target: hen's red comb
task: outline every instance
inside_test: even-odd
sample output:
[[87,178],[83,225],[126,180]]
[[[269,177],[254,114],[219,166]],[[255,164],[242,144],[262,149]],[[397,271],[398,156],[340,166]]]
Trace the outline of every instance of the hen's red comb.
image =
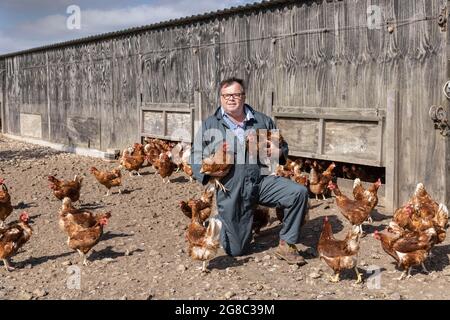
[[20,217],[19,217],[21,220],[26,219],[30,218],[29,217],[28,213],[25,211],[23,211],[20,215]]

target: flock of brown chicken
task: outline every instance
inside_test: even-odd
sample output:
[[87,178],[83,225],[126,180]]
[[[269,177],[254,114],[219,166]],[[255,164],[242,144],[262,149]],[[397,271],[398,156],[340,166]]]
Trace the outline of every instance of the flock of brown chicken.
[[[398,280],[410,277],[412,266],[421,265],[426,272],[424,261],[430,256],[432,248],[445,240],[448,223],[448,208],[443,204],[438,205],[430,196],[425,189],[422,183],[418,183],[414,193],[407,203],[396,210],[388,227],[381,232],[375,231],[374,238],[380,240],[383,250],[391,256],[404,271]],[[353,199],[349,198],[340,191],[336,183],[328,182],[328,188],[332,190],[336,197],[336,204],[343,216],[351,223],[352,227],[344,240],[338,240],[334,238],[330,222],[325,217],[318,245],[318,252],[320,256],[334,272],[335,276],[330,278],[332,282],[337,282],[341,271],[345,269],[354,269],[357,275],[357,282],[361,282],[362,278],[357,268],[360,237],[363,233],[362,224],[366,221],[372,222],[370,215],[378,202],[377,191],[381,184],[380,180],[376,181],[365,191],[359,179],[355,179],[353,190]]]
[[[320,164],[316,161],[300,159],[294,161],[288,161],[286,165],[277,167],[276,174],[293,180],[306,186],[311,193],[317,198],[321,194],[324,200],[328,189],[334,193],[336,204],[343,217],[349,221],[352,226],[345,239],[339,240],[334,238],[331,225],[327,217],[325,217],[317,248],[320,258],[336,273],[329,279],[333,282],[339,281],[341,271],[345,269],[355,269],[359,283],[363,280],[357,268],[357,262],[360,238],[363,233],[362,224],[367,221],[372,224],[371,214],[378,203],[377,191],[381,185],[381,179],[376,180],[366,191],[362,185],[360,177],[367,180],[368,176],[359,166],[342,166],[342,173],[344,178],[355,178],[353,188],[353,198],[347,196],[341,192],[337,184],[333,182],[333,171],[336,166],[333,162],[325,169],[324,164]],[[374,238],[380,240],[383,250],[391,256],[404,271],[399,279],[410,277],[411,267],[421,265],[426,272],[424,261],[428,258],[434,245],[444,242],[448,225],[448,210],[445,205],[436,203],[427,192],[423,184],[419,182],[414,193],[407,203],[396,210],[388,227],[381,232],[375,231]],[[303,171],[305,167],[309,167],[309,174]]]
[[[356,178],[353,187],[353,198],[343,194],[333,179],[335,164],[304,159],[290,160],[284,165],[279,165],[273,174],[287,178],[307,187],[310,193],[316,197],[334,193],[337,207],[352,226],[344,240],[335,239],[328,217],[325,217],[317,248],[320,257],[335,273],[330,279],[334,282],[339,281],[341,271],[345,269],[355,269],[359,283],[363,278],[357,268],[357,262],[360,239],[363,234],[362,226],[365,221],[371,222],[371,214],[378,203],[377,192],[382,183],[379,178],[366,191],[360,179]],[[396,260],[398,266],[404,269],[401,279],[406,275],[410,276],[411,267],[418,265],[424,266],[424,262],[429,256],[434,245],[444,241],[448,224],[448,210],[444,204],[437,204],[428,194],[420,182],[410,200],[402,207],[396,210],[388,228],[381,232],[375,231],[374,238],[380,240],[383,250]],[[228,174],[233,163],[227,142],[218,147],[216,152],[203,160],[200,171],[211,177],[208,185],[200,196],[179,202],[180,209],[190,220],[186,234],[189,255],[194,259],[203,262],[202,271],[206,271],[206,262],[215,256],[220,245],[219,238],[222,225],[220,220],[216,218],[215,190],[219,188],[225,192],[229,191],[220,182],[221,178]],[[145,138],[145,146],[139,143],[123,150],[118,167],[110,171],[101,171],[94,167],[90,168],[90,173],[95,176],[98,182],[107,188],[107,197],[112,187],[118,187],[121,194],[122,178],[121,169],[127,170],[131,175],[146,166],[153,166],[166,184],[173,172],[181,170],[192,180],[192,169],[189,163],[191,145],[183,142],[177,144],[156,139]],[[57,199],[62,200],[62,204],[58,218],[60,230],[68,235],[67,243],[70,248],[78,252],[82,258],[83,264],[87,265],[86,254],[100,241],[104,227],[111,216],[111,212],[95,214],[87,210],[74,207],[73,203],[80,200],[80,194],[83,178],[76,175],[73,180],[61,180],[49,175],[50,188]],[[3,179],[0,179],[0,256],[7,270],[13,269],[8,260],[21,247],[29,240],[32,234],[28,215],[25,211],[20,215],[19,222],[4,226],[4,221],[12,212],[11,198]],[[255,206],[253,231],[258,234],[260,229],[268,225],[270,220],[269,209],[262,206]],[[365,177],[358,166],[342,166],[343,177]],[[276,216],[281,222],[283,218],[283,208],[276,208]],[[270,136],[263,144],[270,149],[271,141]],[[308,221],[307,217],[302,225]]]
[[[111,216],[111,212],[95,214],[87,210],[74,207],[73,202],[80,201],[80,192],[82,185],[83,177],[76,175],[73,180],[65,180],[59,179],[54,176],[48,176],[49,186],[56,198],[63,201],[58,214],[59,228],[67,234],[67,243],[70,248],[78,252],[82,258],[83,265],[88,265],[86,255],[100,240],[103,233],[103,229]],[[94,175],[98,182],[107,188],[107,197],[110,193],[110,189],[117,186],[121,194],[122,177],[121,170],[123,167],[131,173],[134,171],[138,172],[141,167],[152,165],[158,172],[163,179],[170,176],[176,168],[180,168],[190,176],[192,175],[192,170],[187,162],[186,153],[190,153],[188,145],[181,143],[176,146],[157,139],[149,139],[145,147],[141,144],[137,143],[132,147],[123,150],[120,162],[120,166],[109,171],[101,171],[94,167],[90,168],[90,173]],[[4,180],[0,178],[0,257],[3,261],[5,268],[9,271],[14,269],[10,264],[8,259],[14,255],[30,238],[33,232],[30,225],[28,213],[24,212],[20,215],[18,223],[11,223],[5,226],[4,222],[13,211],[10,194]],[[172,155],[177,152],[176,156]]]

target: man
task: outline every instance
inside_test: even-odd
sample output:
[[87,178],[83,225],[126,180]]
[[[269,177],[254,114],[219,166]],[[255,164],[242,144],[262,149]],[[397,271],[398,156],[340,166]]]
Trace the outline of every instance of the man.
[[[243,255],[249,247],[252,237],[253,210],[258,203],[265,206],[284,208],[284,215],[282,227],[279,234],[280,242],[275,252],[277,257],[285,260],[290,264],[297,264],[302,265],[307,262],[300,256],[295,245],[298,240],[301,221],[307,213],[308,193],[306,188],[288,179],[268,174],[265,169],[263,164],[257,161],[253,161],[245,147],[247,135],[257,129],[263,129],[272,130],[276,128],[272,119],[262,113],[256,111],[245,103],[245,88],[243,80],[235,78],[230,78],[220,82],[220,98],[221,106],[202,125],[201,136],[197,135],[194,143],[192,165],[195,179],[205,185],[210,178],[200,173],[202,154],[206,156],[215,151],[214,147],[226,139],[227,143],[232,146],[232,150],[244,150],[244,156],[243,161],[239,161],[239,155],[236,155],[235,163],[228,174],[220,180],[225,187],[227,191],[217,190],[217,203],[219,218],[222,222],[221,244],[227,254],[233,256]],[[281,164],[286,161],[288,153],[287,142],[282,142],[279,150],[270,150],[275,154],[280,154]],[[229,141],[232,135],[234,141]]]

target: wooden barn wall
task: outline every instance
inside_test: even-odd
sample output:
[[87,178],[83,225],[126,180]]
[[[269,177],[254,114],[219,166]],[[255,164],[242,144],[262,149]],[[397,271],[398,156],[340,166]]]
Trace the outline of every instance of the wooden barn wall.
[[0,132],[5,130],[5,126],[4,121],[5,120],[4,115],[4,108],[6,101],[6,94],[5,96],[6,88],[6,65],[4,60],[0,60],[0,105],[1,103],[0,110],[0,120],[2,123],[2,128]]
[[[446,188],[447,192],[447,206],[450,207],[450,137],[445,138],[446,150],[446,159],[447,164],[446,165],[447,168],[446,173],[444,170],[444,175],[446,176],[447,180]],[[446,80],[450,79],[450,29],[447,25],[447,29],[446,58],[447,58],[446,65]],[[443,103],[443,107],[447,107],[447,120],[450,116],[450,99]],[[450,0],[447,0],[447,12],[450,7]],[[448,15],[447,18],[448,20]]]
[[[270,113],[271,93],[274,105],[306,107],[386,109],[388,91],[393,88],[399,91],[400,124],[399,133],[399,199],[401,203],[407,200],[418,182],[423,182],[433,196],[442,201],[449,201],[447,188],[448,170],[446,139],[437,132],[428,114],[431,105],[446,103],[440,89],[446,80],[446,32],[442,32],[436,21],[442,6],[447,4],[447,0],[351,0],[335,2],[316,2],[236,16],[220,21],[220,73],[219,80],[233,74],[245,78],[249,86],[247,97],[249,102],[258,109]],[[398,22],[390,34],[387,27],[371,30],[367,28],[367,5],[379,5],[384,19]],[[422,21],[412,21],[427,17]],[[269,35],[281,35],[276,38]]]
[[106,111],[102,120],[106,127],[102,129],[103,139],[104,145],[113,148],[122,147],[130,144],[130,141],[138,141],[138,133],[137,129],[139,121],[138,105],[140,98],[140,88],[139,84],[140,74],[140,66],[139,53],[141,52],[140,45],[140,36],[133,36],[114,40],[114,52],[112,81],[113,91],[112,103],[113,103],[111,112]]
[[[441,92],[442,85],[447,78],[446,32],[441,31],[436,21],[442,5],[447,5],[447,0],[347,0],[343,1],[306,1],[275,8],[219,17],[176,27],[165,28],[89,43],[7,58],[5,62],[5,112],[7,133],[20,134],[20,113],[34,112],[42,114],[42,137],[47,140],[102,149],[123,147],[137,140],[139,135],[140,106],[154,103],[188,103],[196,108],[195,119],[204,119],[214,111],[218,104],[217,86],[221,79],[230,76],[242,77],[248,82],[247,101],[257,109],[270,114],[272,105],[299,107],[386,109],[388,90],[395,89],[399,91],[400,124],[399,131],[399,182],[400,202],[407,200],[417,182],[423,182],[437,199],[445,199],[449,191],[448,141],[435,130],[428,114],[430,105],[446,103]],[[391,34],[385,25],[380,29],[367,29],[367,5],[377,5],[381,8],[384,21],[396,21]],[[424,21],[406,21],[425,17]],[[50,110],[50,126],[46,110]]]
[[192,66],[193,53],[191,45],[195,38],[192,29],[188,27],[179,27],[177,28],[165,29],[155,32],[148,33],[143,36],[141,42],[143,54],[141,56],[143,73],[142,77],[143,85],[143,103],[193,103],[193,91]]

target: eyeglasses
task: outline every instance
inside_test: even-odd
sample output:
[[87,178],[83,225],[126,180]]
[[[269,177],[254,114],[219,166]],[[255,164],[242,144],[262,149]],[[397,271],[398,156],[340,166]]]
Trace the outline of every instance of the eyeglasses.
[[224,99],[228,101],[228,100],[235,99],[242,99],[245,94],[246,93],[235,93],[231,94],[221,94],[221,95]]

